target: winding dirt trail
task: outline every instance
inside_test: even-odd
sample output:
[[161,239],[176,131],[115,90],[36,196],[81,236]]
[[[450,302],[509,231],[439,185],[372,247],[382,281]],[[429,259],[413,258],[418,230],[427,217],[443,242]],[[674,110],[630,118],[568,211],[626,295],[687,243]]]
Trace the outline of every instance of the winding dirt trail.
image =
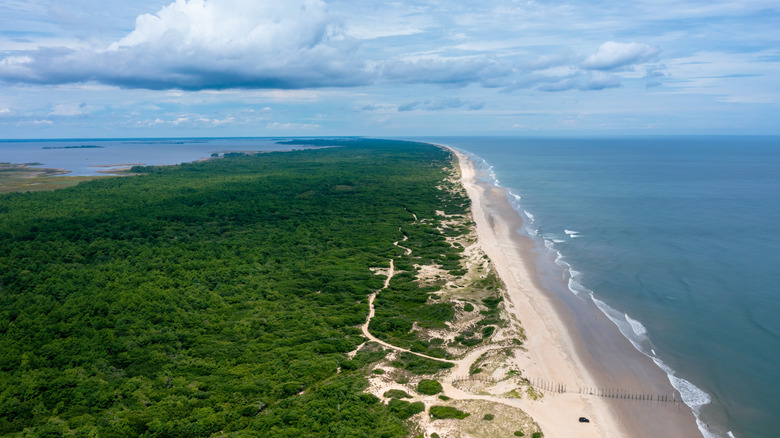
[[[394,259],[390,258],[389,263],[390,267],[386,272],[387,277],[384,282],[383,287],[369,296],[369,313],[365,323],[361,327],[362,332],[369,342],[374,342],[393,350],[412,354],[421,357],[442,362],[451,363],[455,366],[447,372],[447,378],[442,383],[445,394],[453,399],[462,400],[484,400],[503,404],[508,406],[525,408],[529,402],[518,399],[508,398],[492,395],[480,395],[472,394],[455,387],[452,382],[456,376],[467,376],[472,365],[485,353],[492,350],[506,348],[501,345],[484,345],[469,352],[462,358],[457,360],[451,360],[434,357],[399,347],[379,339],[370,333],[369,328],[370,323],[375,314],[374,302],[378,294],[388,287],[395,273]],[[405,250],[406,256],[412,253],[411,249],[403,247],[399,243],[408,239],[405,234],[403,240],[394,242],[394,245]]]

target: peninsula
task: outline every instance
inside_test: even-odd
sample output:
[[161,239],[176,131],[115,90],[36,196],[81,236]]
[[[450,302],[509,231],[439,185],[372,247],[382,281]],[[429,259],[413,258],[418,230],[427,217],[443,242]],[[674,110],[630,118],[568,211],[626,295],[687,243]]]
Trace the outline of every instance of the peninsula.
[[[512,436],[545,437],[696,436],[693,418],[666,402],[616,401],[608,395],[606,383],[559,304],[536,281],[529,243],[514,232],[519,219],[502,190],[480,181],[476,165],[460,152],[425,143],[362,139],[306,140],[293,141],[323,148],[253,155],[233,154],[217,159],[164,167],[133,167],[133,178],[103,178],[48,193],[3,194],[0,227],[0,348],[0,433],[95,434],[101,436],[179,435],[198,436],[454,436],[473,437]],[[622,384],[658,396],[642,377],[623,377]]]

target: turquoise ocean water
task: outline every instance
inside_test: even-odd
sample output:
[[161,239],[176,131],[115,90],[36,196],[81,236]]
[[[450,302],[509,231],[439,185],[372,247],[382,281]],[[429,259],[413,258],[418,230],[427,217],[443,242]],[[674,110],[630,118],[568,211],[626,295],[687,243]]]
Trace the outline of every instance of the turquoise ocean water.
[[572,293],[593,298],[637,348],[654,358],[699,417],[704,436],[768,437],[780,436],[780,236],[780,137],[690,137],[626,139],[459,138],[422,139],[459,148],[480,158],[495,183],[510,190],[512,203],[525,220],[524,232],[534,237],[543,255],[555,260]]

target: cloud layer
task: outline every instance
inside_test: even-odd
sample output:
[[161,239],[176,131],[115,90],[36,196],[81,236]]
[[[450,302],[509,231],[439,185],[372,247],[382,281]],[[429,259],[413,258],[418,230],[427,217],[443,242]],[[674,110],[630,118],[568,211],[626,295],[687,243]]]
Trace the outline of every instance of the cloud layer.
[[234,0],[177,0],[154,14],[145,14],[137,17],[135,31],[104,49],[81,49],[47,48],[14,54],[0,61],[0,78],[11,81],[45,84],[54,84],[91,81],[123,87],[155,89],[296,88],[354,85],[362,83],[362,64],[355,55],[356,41],[346,36],[339,23],[328,14],[326,4],[319,0],[279,1],[264,0],[253,2]]
[[600,70],[612,70],[652,60],[660,53],[660,49],[643,44],[633,43],[621,43],[612,41],[608,41],[601,45],[596,53],[592,54],[583,62],[582,66],[587,69]]
[[[434,84],[445,86],[464,86],[470,84],[508,89],[533,88],[545,91],[605,89],[619,85],[619,79],[610,73],[655,59],[660,52],[658,48],[638,43],[606,42],[589,56],[545,54],[532,60],[517,56],[496,56],[491,50],[473,51],[452,48],[466,45],[446,46],[447,38],[441,41],[425,39],[441,31],[439,27],[411,32],[382,31],[386,38],[399,38],[399,44],[382,46],[376,35],[362,40],[349,34],[342,14],[333,13],[322,0],[258,1],[228,0],[176,0],[155,13],[138,16],[133,31],[105,47],[43,47],[35,50],[11,51],[0,62],[0,80],[11,83],[45,84],[98,83],[126,88],[202,90],[239,89],[303,89],[358,86],[379,83]],[[414,52],[415,44],[421,44],[426,51]],[[553,68],[562,66],[568,69],[563,74]],[[397,47],[410,47],[400,53]]]

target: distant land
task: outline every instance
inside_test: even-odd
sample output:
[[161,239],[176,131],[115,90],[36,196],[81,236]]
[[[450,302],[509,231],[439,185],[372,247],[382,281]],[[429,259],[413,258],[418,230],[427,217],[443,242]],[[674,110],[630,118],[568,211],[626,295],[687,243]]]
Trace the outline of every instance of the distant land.
[[47,146],[40,148],[43,149],[89,149],[104,148],[103,146],[93,145],[76,145],[72,146]]

